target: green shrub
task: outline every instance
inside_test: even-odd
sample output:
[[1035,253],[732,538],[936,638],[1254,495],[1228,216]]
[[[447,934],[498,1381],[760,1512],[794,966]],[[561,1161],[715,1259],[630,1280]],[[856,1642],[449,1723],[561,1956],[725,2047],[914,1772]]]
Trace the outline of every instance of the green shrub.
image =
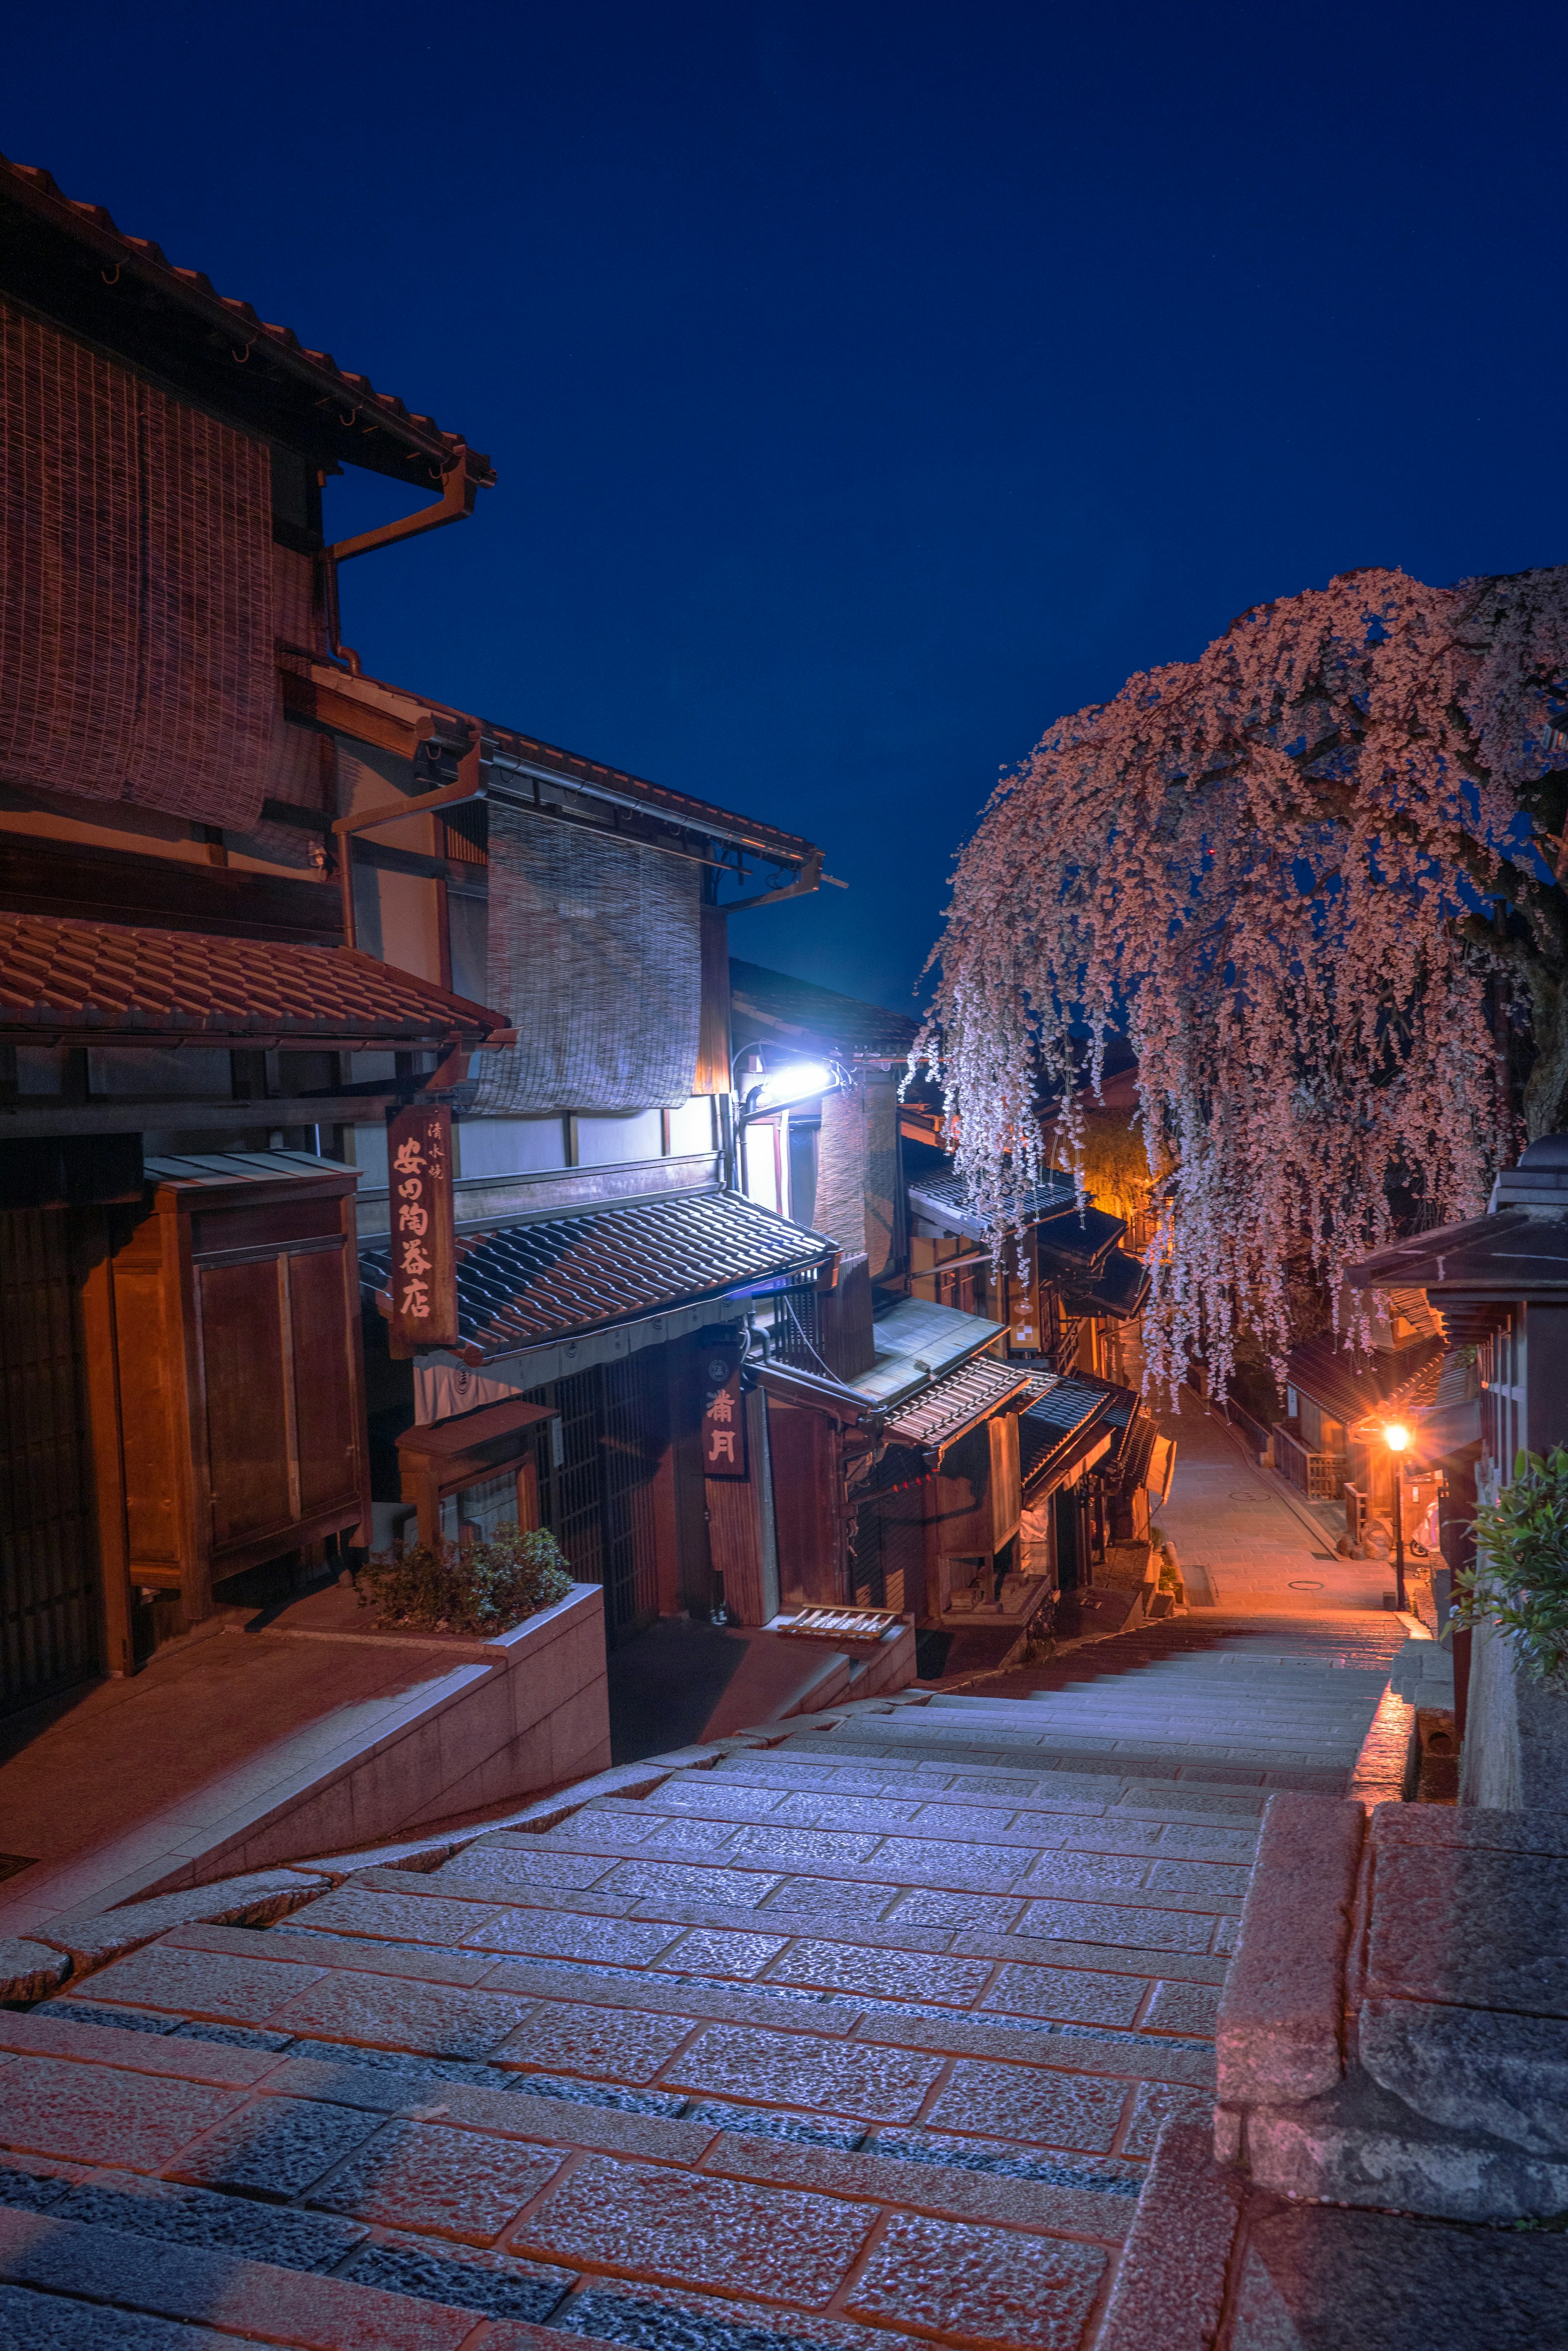
[[1523,1667],[1533,1678],[1568,1687],[1568,1448],[1557,1447],[1546,1458],[1521,1452],[1517,1458],[1514,1479],[1493,1503],[1479,1510],[1473,1523],[1477,1550],[1476,1567],[1456,1576],[1455,1623],[1461,1627],[1485,1624],[1510,1639]]
[[463,1547],[447,1540],[398,1548],[371,1561],[360,1576],[360,1605],[379,1607],[384,1624],[415,1625],[441,1631],[497,1636],[567,1596],[573,1580],[555,1538],[546,1530],[521,1531],[509,1522]]

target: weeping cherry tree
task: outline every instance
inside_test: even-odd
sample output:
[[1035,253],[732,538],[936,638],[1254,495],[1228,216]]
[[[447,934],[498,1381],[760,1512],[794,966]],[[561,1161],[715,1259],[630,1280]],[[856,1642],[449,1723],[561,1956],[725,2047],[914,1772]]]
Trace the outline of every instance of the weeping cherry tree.
[[1239,1332],[1253,1330],[1280,1367],[1288,1343],[1286,1263],[1308,1256],[1316,1280],[1337,1297],[1343,1267],[1391,1237],[1391,1195],[1444,1219],[1481,1212],[1492,1174],[1518,1143],[1507,1056],[1509,1023],[1533,1046],[1523,1117],[1531,1136],[1568,1123],[1567,769],[1556,765],[1568,733],[1568,567],[1434,589],[1395,570],[1365,569],[1244,614],[1197,660],[1135,675],[1111,702],[1062,718],[996,793],[957,864],[931,1019],[917,1050],[935,1068],[957,1129],[957,1162],[999,1245],[1042,1169],[1041,1096],[1061,1094],[1057,1148],[1081,1165],[1085,1065],[1093,1093],[1111,1032],[1126,1032],[1139,1060],[1139,1113],[1158,1216],[1145,1342],[1152,1384],[1168,1390],[1200,1356],[1217,1385],[1228,1379]]

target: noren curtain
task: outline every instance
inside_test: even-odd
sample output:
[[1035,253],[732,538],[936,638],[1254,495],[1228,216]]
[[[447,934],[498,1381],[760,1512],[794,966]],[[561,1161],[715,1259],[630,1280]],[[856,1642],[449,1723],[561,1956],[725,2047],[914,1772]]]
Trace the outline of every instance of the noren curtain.
[[267,446],[186,405],[58,329],[0,304],[0,778],[29,787],[145,806],[206,822],[244,826],[256,821],[266,789],[277,691],[273,642],[270,463]]
[[474,1108],[482,1113],[623,1112],[678,1105],[693,1093],[701,1006],[700,868],[692,862],[495,799],[489,803],[487,999],[520,1030],[519,1047],[476,1057],[480,1086]]

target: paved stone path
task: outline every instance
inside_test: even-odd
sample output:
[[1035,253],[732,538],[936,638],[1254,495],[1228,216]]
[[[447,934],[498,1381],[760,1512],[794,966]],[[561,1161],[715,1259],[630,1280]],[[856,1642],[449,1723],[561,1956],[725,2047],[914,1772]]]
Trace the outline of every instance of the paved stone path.
[[547,1830],[485,1833],[434,1870],[369,1868],[275,1927],[177,1928],[0,2028],[0,2341],[185,2351],[223,2342],[490,2350],[587,2335],[653,2351],[886,2351],[914,2342],[1004,2351],[1078,2351],[1100,2328],[1160,2125],[1209,2115],[1214,2014],[1269,1789],[1343,1785],[1404,1627],[1347,1619],[1270,1627],[1183,1620],[1074,1656],[1027,1696],[955,1697],[789,1730],[776,1746],[711,1750],[638,1797],[598,1795]]
[[1176,1479],[1170,1499],[1158,1513],[1159,1526],[1176,1545],[1193,1607],[1258,1613],[1381,1611],[1395,1582],[1388,1562],[1341,1560],[1333,1552],[1344,1522],[1341,1507],[1308,1504],[1277,1472],[1259,1468],[1239,1434],[1185,1389],[1180,1415],[1160,1415],[1160,1427],[1177,1443]]

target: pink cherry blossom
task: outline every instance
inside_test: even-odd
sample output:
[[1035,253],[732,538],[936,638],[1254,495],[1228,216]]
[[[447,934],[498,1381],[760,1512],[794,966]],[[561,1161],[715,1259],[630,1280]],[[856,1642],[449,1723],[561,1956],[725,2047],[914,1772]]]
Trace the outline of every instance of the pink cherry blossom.
[[1138,1114],[1158,1208],[1145,1343],[1152,1386],[1167,1391],[1201,1358],[1218,1387],[1229,1376],[1238,1330],[1254,1329],[1280,1367],[1287,1343],[1285,1259],[1301,1249],[1341,1308],[1343,1267],[1390,1238],[1392,1183],[1444,1220],[1483,1211],[1492,1174],[1518,1145],[1504,1057],[1507,1022],[1528,1010],[1518,949],[1490,920],[1491,900],[1508,899],[1542,950],[1559,847],[1528,801],[1530,785],[1555,766],[1552,725],[1568,677],[1568,568],[1433,589],[1396,570],[1367,569],[1244,614],[1197,660],[1134,676],[1112,701],[1061,719],[998,789],[955,872],[931,1019],[915,1051],[936,1070],[958,1135],[956,1157],[1000,1249],[1042,1166],[1041,1089],[1066,1093],[1052,1147],[1081,1173],[1085,1095],[1098,1090],[1108,1035],[1124,1029],[1139,1057]]

